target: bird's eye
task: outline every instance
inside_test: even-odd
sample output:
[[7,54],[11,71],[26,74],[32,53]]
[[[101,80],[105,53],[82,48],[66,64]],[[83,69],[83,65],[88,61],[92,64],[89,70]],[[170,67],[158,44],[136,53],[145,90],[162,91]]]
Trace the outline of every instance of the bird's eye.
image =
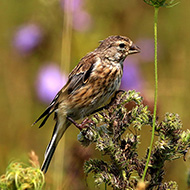
[[124,43],[120,43],[119,46],[120,48],[124,48],[126,45]]

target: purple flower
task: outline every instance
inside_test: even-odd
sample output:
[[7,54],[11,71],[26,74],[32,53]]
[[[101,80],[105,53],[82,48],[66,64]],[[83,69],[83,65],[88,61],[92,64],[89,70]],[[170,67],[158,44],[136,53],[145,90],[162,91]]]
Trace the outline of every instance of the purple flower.
[[73,28],[78,31],[82,31],[80,32],[88,30],[91,25],[91,16],[85,11],[81,10],[76,12],[73,14]]
[[26,24],[28,25],[24,25],[20,27],[19,27],[18,31],[15,33],[13,41],[13,45],[17,50],[18,52],[22,54],[26,54],[31,53],[32,49],[33,50],[41,43],[43,35],[42,32],[41,28],[37,25],[33,24]]
[[143,86],[143,80],[140,74],[140,70],[136,61],[137,60],[131,59],[133,58],[128,58],[124,63],[123,76],[121,81],[121,85],[120,89],[127,90],[133,90],[141,91]]
[[83,5],[83,0],[61,0],[61,5],[64,11],[69,11],[73,12],[77,11],[81,9]]
[[141,51],[139,55],[138,55],[142,61],[146,62],[150,62],[154,60],[154,41],[153,39],[145,38],[146,39],[141,39],[136,42],[141,49]]
[[48,64],[46,64],[41,67],[37,76],[36,87],[37,95],[40,100],[45,103],[50,103],[53,99],[59,90],[66,84],[67,80],[67,76],[64,74],[62,74],[58,66],[52,63]]
[[62,6],[64,11],[66,12],[70,12],[72,15],[72,24],[74,29],[81,32],[84,31],[88,30],[90,28],[92,20],[90,14],[86,11],[83,8],[84,0],[61,0],[61,6]]

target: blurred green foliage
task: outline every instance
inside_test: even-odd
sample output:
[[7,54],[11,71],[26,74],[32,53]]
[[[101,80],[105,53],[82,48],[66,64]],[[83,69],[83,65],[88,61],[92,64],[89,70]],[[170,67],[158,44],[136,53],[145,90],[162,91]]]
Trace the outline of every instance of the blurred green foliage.
[[[44,128],[30,127],[33,122],[46,106],[38,100],[36,93],[36,77],[40,66],[50,61],[56,62],[59,66],[61,63],[62,36],[65,13],[62,9],[58,0],[49,0],[25,1],[19,2],[12,0],[1,0],[0,13],[0,87],[1,91],[0,96],[0,118],[1,122],[0,143],[0,172],[3,174],[7,165],[12,159],[27,161],[27,152],[34,149],[42,162],[44,151],[52,132],[54,123],[51,118]],[[158,63],[159,79],[158,116],[162,119],[165,112],[173,112],[179,114],[184,125],[184,128],[188,128],[189,120],[190,94],[190,76],[189,74],[190,66],[189,62],[190,58],[190,37],[189,33],[190,27],[190,14],[189,10],[190,6],[190,1],[182,0],[179,4],[171,9],[164,8],[159,11],[159,27],[158,36],[159,52]],[[103,0],[89,1],[85,0],[83,7],[90,14],[92,21],[90,28],[85,31],[72,30],[71,41],[71,48],[70,65],[64,65],[64,56],[62,63],[62,69],[67,68],[71,70],[86,53],[97,47],[98,41],[110,35],[117,34],[128,36],[135,41],[145,38],[153,38],[153,9],[140,0]],[[76,184],[79,190],[87,186],[82,174],[77,172],[82,172],[83,159],[86,159],[90,155],[79,158],[80,162],[73,162],[72,155],[73,143],[76,141],[78,132],[74,127],[70,127],[66,133],[65,138],[59,146],[58,154],[64,158],[64,170],[56,169],[55,164],[52,164],[49,171],[46,176],[46,189],[58,189],[55,182],[60,173],[65,177],[60,185],[66,189],[74,189]],[[15,49],[13,45],[14,36],[19,27],[28,23],[37,23],[42,29],[44,38],[41,44],[29,55],[20,55]],[[190,166],[181,159],[180,160],[166,166],[166,181],[175,180],[182,189],[186,189],[187,174]],[[153,95],[153,87],[154,83],[153,76],[153,61],[141,64],[140,65],[141,70],[146,81],[146,84],[143,90],[143,96],[151,102]],[[144,154],[144,147],[150,142],[145,128],[141,148],[139,154]],[[88,189],[94,189],[92,179],[87,178]],[[80,145],[78,144],[78,150],[82,151]],[[82,154],[78,153],[78,157]],[[74,168],[70,168],[71,164]]]

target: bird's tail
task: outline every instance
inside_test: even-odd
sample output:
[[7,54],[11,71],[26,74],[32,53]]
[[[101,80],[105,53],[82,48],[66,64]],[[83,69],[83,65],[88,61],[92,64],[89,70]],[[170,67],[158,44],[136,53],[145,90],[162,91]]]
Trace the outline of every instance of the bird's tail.
[[65,120],[60,122],[61,121],[57,121],[55,125],[52,137],[49,144],[48,145],[45,152],[44,159],[43,163],[41,167],[41,172],[42,170],[45,174],[47,172],[48,168],[54,153],[57,146],[64,133],[68,127],[69,127],[71,123],[65,118]]

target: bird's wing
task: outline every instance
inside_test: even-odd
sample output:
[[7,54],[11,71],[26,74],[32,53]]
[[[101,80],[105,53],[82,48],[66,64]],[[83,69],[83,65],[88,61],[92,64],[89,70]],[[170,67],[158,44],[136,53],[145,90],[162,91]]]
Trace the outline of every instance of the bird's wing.
[[90,53],[83,57],[79,63],[72,71],[69,76],[69,79],[67,88],[68,94],[72,93],[72,92],[77,90],[78,89],[87,82],[93,69],[94,65],[94,64],[96,61],[96,54],[92,53]]
[[65,96],[72,93],[74,91],[78,89],[87,82],[90,76],[93,66],[96,61],[95,54],[91,53],[90,53],[83,57],[79,63],[72,71],[69,75],[68,80],[66,84],[57,94],[53,100],[50,104],[46,109],[33,124],[33,125],[43,118],[44,118],[42,122],[39,127],[40,128],[43,126],[51,114],[57,109],[60,102],[63,101],[64,101]]

